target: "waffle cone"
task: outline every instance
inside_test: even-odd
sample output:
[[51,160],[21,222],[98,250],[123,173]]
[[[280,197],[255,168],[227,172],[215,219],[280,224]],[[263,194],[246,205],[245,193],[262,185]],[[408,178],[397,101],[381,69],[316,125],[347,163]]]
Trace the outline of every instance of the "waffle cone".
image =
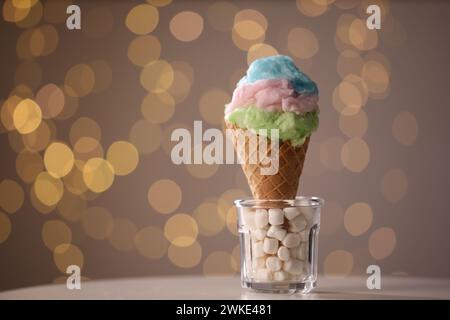
[[[294,199],[297,193],[300,178],[302,171],[309,142],[309,137],[307,137],[303,145],[295,147],[289,142],[279,142],[279,168],[277,173],[273,175],[265,175],[261,174],[261,168],[267,167],[260,162],[251,163],[250,158],[251,156],[250,139],[245,139],[240,135],[244,135],[247,130],[239,128],[226,121],[226,127],[230,129],[233,143],[238,156],[241,160],[241,164],[254,198],[260,200],[290,199]],[[270,139],[266,138],[263,149],[261,139],[256,139],[258,143],[257,147],[252,150],[259,153],[261,148],[270,154]]]

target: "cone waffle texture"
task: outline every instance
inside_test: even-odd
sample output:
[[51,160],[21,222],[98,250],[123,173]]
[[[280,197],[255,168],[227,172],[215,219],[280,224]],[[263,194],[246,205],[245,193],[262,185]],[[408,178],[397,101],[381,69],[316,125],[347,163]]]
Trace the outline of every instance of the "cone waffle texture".
[[[261,139],[255,139],[251,140],[240,135],[246,135],[246,129],[239,128],[232,124],[226,121],[226,127],[231,130],[234,147],[241,161],[242,167],[252,192],[253,198],[261,200],[294,199],[297,193],[300,178],[302,171],[309,142],[309,137],[307,137],[303,145],[295,147],[288,141],[283,142],[279,141],[279,168],[277,173],[273,175],[265,175],[261,174],[261,169],[268,166],[261,163],[260,159],[253,154],[254,159],[258,159],[258,161],[250,161],[253,153],[263,150],[269,155],[271,148],[270,139],[266,137],[266,142]],[[249,144],[254,141],[258,143],[256,147],[250,148]]]

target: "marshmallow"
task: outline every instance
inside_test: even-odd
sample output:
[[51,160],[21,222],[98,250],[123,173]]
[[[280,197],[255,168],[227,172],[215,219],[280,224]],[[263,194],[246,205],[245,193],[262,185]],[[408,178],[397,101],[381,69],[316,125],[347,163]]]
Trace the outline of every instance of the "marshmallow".
[[262,268],[257,270],[256,271],[254,274],[254,278],[257,280],[264,281],[268,281],[272,280],[272,273],[271,271],[267,269]]
[[267,232],[267,230],[263,229],[256,229],[254,232],[255,239],[258,240],[262,241],[266,236]]
[[248,228],[249,229],[254,229],[255,227],[254,213],[251,209],[247,208],[242,208],[242,224]]
[[288,233],[282,241],[282,243],[285,247],[290,248],[297,247],[299,244],[301,240],[300,236],[296,233]]
[[290,249],[290,253],[293,258],[296,258],[300,260],[305,260],[307,251],[307,248],[306,243],[303,242],[297,247]]
[[264,255],[264,246],[262,241],[258,241],[253,243],[253,256],[257,258],[265,256]]
[[265,258],[253,258],[252,263],[252,269],[254,270],[258,269],[265,268],[266,264]]
[[265,238],[263,244],[263,250],[264,252],[269,254],[273,254],[277,253],[278,247],[278,240],[270,238]]
[[272,256],[266,259],[266,268],[272,271],[278,271],[281,269],[282,265],[282,264],[281,260],[276,257]]
[[268,213],[269,215],[269,223],[272,225],[279,225],[283,224],[284,220],[284,215],[282,210],[280,209],[269,209]]
[[282,271],[278,271],[273,273],[273,279],[276,281],[283,281],[288,279],[289,277],[289,276],[286,272]]
[[291,220],[298,216],[301,212],[300,212],[299,208],[291,207],[286,207],[288,208],[284,208],[284,213],[285,217],[289,220]]
[[307,224],[307,222],[304,216],[300,215],[296,217],[289,222],[289,231],[294,232],[299,232],[304,230]]
[[287,232],[286,230],[279,226],[271,226],[267,231],[266,235],[267,237],[274,238],[280,241],[282,241],[284,238]]
[[267,226],[268,222],[268,214],[267,210],[263,209],[257,209],[255,215],[255,226],[258,228],[264,228]]
[[293,275],[300,275],[303,271],[303,265],[302,261],[294,259],[290,259],[292,260],[286,261],[283,265],[283,270]]
[[288,261],[290,258],[290,251],[287,247],[281,246],[280,246],[277,253],[278,258],[282,261]]
[[302,213],[308,222],[312,220],[314,212],[314,208],[312,207],[302,207],[301,210]]

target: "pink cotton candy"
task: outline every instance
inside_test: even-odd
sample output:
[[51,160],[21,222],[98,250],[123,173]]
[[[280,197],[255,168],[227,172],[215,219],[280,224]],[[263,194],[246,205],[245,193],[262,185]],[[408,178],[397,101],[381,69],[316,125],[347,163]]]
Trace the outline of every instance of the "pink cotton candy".
[[269,111],[275,111],[294,112],[298,114],[301,114],[312,111],[317,109],[318,95],[298,95],[286,79],[270,79],[268,80],[260,80],[250,84],[245,83],[238,86],[234,91],[232,101],[226,105],[225,111],[225,115],[228,115],[238,108],[253,106]]

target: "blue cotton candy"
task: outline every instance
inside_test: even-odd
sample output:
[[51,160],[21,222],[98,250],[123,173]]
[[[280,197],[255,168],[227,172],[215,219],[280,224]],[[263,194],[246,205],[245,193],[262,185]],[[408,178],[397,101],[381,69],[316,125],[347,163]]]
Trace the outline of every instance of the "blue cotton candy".
[[296,67],[294,62],[290,57],[282,55],[277,55],[254,60],[247,71],[247,74],[240,80],[238,84],[245,83],[252,83],[259,80],[268,79],[287,79],[291,84],[295,91],[300,94],[318,94],[318,89],[316,84],[305,74]]

